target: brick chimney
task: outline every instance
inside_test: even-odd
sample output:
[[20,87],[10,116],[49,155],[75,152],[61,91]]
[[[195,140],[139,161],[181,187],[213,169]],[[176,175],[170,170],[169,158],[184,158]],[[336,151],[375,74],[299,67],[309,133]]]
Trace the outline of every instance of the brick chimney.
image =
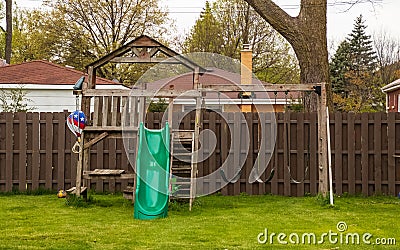
[[241,51],[241,84],[251,84],[252,82],[252,49],[251,49],[249,44],[243,44],[243,48]]
[[[252,84],[252,49],[251,49],[249,44],[243,44],[243,48],[241,51],[241,84],[245,85],[248,84]],[[252,105],[250,104],[242,104],[241,107],[242,112],[252,112]],[[244,92],[242,93],[241,94],[241,98],[246,99],[250,99],[252,94],[251,92]]]

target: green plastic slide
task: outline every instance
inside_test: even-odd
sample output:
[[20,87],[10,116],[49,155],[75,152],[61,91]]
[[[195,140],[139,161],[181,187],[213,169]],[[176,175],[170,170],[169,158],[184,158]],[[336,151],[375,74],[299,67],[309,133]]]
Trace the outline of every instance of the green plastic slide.
[[137,172],[134,208],[134,219],[148,220],[167,217],[168,212],[169,188],[169,167],[170,159],[169,155],[170,135],[168,122],[162,130],[153,130],[145,128],[142,122],[139,129],[138,152],[136,160],[136,174]]

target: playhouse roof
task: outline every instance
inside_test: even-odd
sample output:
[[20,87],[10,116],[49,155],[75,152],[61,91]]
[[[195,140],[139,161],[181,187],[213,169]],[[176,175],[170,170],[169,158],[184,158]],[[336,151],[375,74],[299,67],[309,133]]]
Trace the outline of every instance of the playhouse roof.
[[[185,66],[189,68],[193,71],[198,67],[200,74],[204,73],[207,70],[202,67],[188,58],[180,54],[156,40],[146,35],[142,35],[127,43],[122,46],[99,59],[91,63],[86,66],[87,68],[92,67],[95,69],[105,64],[110,62],[127,63],[158,63],[165,60],[169,57],[169,63],[178,63]],[[130,54],[128,53],[133,52],[134,56],[123,57],[123,55]],[[152,49],[149,51],[140,51],[137,49]]]

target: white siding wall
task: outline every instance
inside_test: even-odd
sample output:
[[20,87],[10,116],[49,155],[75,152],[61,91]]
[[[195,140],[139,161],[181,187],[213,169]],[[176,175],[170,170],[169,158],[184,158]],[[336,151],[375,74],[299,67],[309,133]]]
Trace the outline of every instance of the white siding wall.
[[61,90],[28,90],[27,97],[33,101],[28,103],[30,107],[35,107],[34,112],[62,112],[63,110],[67,110],[72,111],[76,110],[75,106],[75,97],[71,90],[59,89]]
[[[33,112],[61,112],[65,110],[72,111],[76,110],[76,98],[73,94],[73,85],[30,85],[23,85],[23,89],[27,91],[26,97],[32,101],[28,103],[28,107],[34,107]],[[98,88],[101,89],[128,89],[120,85],[99,85]],[[12,88],[17,88],[21,86],[12,84],[8,85],[4,85],[0,87],[6,90]]]

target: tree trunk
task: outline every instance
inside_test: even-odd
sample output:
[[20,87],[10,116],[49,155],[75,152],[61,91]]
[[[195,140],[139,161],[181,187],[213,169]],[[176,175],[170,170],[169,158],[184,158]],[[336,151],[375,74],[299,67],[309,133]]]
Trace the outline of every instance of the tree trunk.
[[[306,84],[310,84],[324,82],[329,83],[329,71],[326,26],[327,0],[301,0],[301,8],[298,17],[291,17],[271,0],[246,0],[260,15],[292,45],[298,59],[301,71],[300,75],[301,83]],[[307,111],[319,111],[318,118],[318,136],[319,158],[319,192],[326,196],[328,189],[328,166],[327,161],[328,157],[327,146],[327,111],[326,106],[327,102],[325,92],[329,97],[330,95],[323,85],[321,89],[322,93],[321,98],[321,105],[318,105],[318,98],[314,95],[308,95],[310,99],[306,101],[305,106]]]
[[[246,0],[261,16],[291,44],[295,52],[298,59],[301,72],[300,77],[301,83],[305,83],[309,84],[323,82],[329,83],[329,71],[326,28],[327,16],[326,18],[327,6],[327,0],[302,0],[300,12],[297,17],[291,17],[271,0]],[[306,109],[309,111],[316,111],[316,99],[313,94],[308,96],[313,99],[306,100]]]
[[11,60],[12,46],[12,0],[6,0],[6,40],[5,55],[5,59],[7,64],[10,64]]

